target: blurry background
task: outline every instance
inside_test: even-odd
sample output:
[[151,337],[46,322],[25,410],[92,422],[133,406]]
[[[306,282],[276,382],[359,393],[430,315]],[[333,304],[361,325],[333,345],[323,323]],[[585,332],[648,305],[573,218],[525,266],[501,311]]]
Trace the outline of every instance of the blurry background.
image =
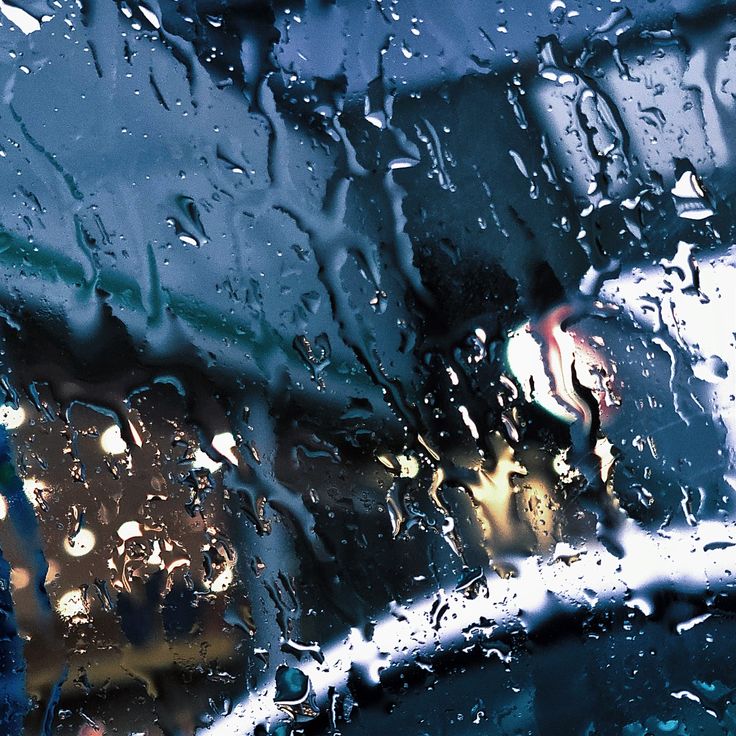
[[7,733],[184,735],[209,726],[212,733],[290,732],[374,734],[395,727],[409,733],[731,733],[736,676],[727,644],[733,628],[734,354],[733,151],[736,20],[728,3],[351,2],[0,3],[0,185],[3,421],[2,490],[3,727]]

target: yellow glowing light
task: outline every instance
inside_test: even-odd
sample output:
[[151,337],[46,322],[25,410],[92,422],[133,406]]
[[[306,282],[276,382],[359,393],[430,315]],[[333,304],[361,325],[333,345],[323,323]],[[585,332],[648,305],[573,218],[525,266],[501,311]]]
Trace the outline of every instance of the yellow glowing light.
[[140,523],[136,521],[126,521],[118,528],[117,533],[121,540],[126,541],[129,539],[143,536],[143,532]]
[[497,432],[491,438],[497,454],[496,467],[491,471],[480,468],[475,479],[466,485],[475,503],[475,511],[482,528],[485,540],[494,550],[506,546],[513,546],[516,541],[518,526],[515,521],[516,517],[514,500],[515,490],[512,480],[515,475],[527,475],[527,469],[516,460],[514,450]]
[[72,540],[65,539],[64,544],[65,551],[70,555],[74,557],[80,557],[86,555],[94,548],[96,540],[93,532],[88,529],[83,528],[74,536]]
[[46,489],[46,484],[32,477],[23,479],[23,489],[26,496],[34,506],[39,507],[39,502],[36,491]]
[[81,621],[86,620],[89,612],[89,605],[82,594],[81,590],[72,590],[63,594],[56,603],[56,608],[59,614],[64,618],[71,621]]
[[420,468],[419,462],[416,457],[401,454],[396,457],[400,467],[400,477],[413,478],[418,475]]
[[599,458],[601,462],[600,467],[600,475],[603,482],[608,485],[612,478],[612,473],[616,457],[614,453],[614,447],[607,437],[600,437],[597,441],[593,451]]
[[418,459],[413,456],[402,454],[395,456],[387,454],[381,454],[376,457],[382,465],[392,472],[397,474],[403,478],[413,478],[417,476],[420,470],[420,465]]
[[220,593],[226,591],[232,583],[234,574],[232,567],[228,566],[213,580],[210,586],[211,593]]

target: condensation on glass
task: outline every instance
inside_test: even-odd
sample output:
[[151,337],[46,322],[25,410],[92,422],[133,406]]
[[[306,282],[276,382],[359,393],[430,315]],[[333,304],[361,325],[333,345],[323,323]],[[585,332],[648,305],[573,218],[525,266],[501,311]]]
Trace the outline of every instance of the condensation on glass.
[[730,3],[614,1],[267,0],[0,0],[0,735],[113,736],[352,734],[728,735],[735,732],[736,532],[734,525],[736,394],[736,16]]

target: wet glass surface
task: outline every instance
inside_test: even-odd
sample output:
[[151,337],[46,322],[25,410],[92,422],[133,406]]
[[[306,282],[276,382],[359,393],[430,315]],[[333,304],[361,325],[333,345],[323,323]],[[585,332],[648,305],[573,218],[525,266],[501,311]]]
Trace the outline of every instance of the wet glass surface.
[[0,1],[0,735],[126,736],[344,734],[726,735],[736,732],[736,528],[734,524],[736,395],[736,6],[727,2],[328,0]]

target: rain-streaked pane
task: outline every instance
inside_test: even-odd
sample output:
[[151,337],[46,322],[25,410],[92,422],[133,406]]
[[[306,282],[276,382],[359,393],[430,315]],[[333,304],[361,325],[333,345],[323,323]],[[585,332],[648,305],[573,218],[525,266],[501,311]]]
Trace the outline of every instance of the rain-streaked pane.
[[726,1],[441,0],[0,0],[0,736],[356,735],[727,736],[736,732],[736,523],[736,5]]

